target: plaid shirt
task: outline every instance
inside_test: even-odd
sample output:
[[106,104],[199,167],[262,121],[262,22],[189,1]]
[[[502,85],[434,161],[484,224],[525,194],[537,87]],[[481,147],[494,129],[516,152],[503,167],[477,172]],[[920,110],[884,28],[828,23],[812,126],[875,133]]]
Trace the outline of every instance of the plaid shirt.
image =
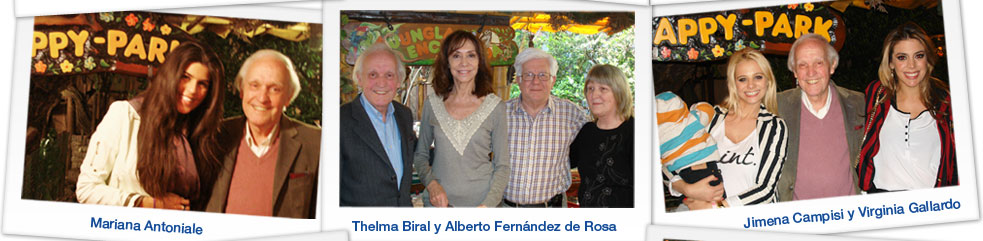
[[520,204],[531,204],[544,203],[554,196],[566,191],[571,184],[569,156],[569,149],[579,130],[589,119],[583,110],[572,102],[551,95],[548,104],[534,117],[529,116],[520,105],[520,98],[512,99],[506,102],[508,115],[509,137],[509,148],[511,155],[511,178],[504,195],[505,199]]

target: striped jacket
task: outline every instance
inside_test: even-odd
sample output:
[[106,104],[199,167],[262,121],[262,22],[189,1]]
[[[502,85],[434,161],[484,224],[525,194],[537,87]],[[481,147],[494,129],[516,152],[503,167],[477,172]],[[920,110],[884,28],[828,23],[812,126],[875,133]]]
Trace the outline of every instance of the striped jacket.
[[[778,198],[776,188],[786,156],[788,134],[787,125],[783,119],[774,115],[766,110],[765,106],[761,104],[756,125],[761,153],[761,162],[758,166],[759,169],[755,178],[755,185],[751,188],[738,193],[728,193],[728,196],[737,195],[743,205],[750,205],[777,202]],[[711,121],[708,127],[708,133],[713,131],[718,124],[723,122],[726,115],[725,110],[718,106],[714,108],[716,114]],[[726,182],[728,177],[724,176],[722,181]]]
[[[865,89],[865,113],[868,113],[865,128],[864,140],[861,149],[857,171],[859,189],[866,191],[878,190],[873,183],[874,179],[875,169],[873,158],[877,155],[880,142],[879,138],[881,128],[892,105],[892,98],[885,98],[880,81],[874,81]],[[935,187],[958,185],[958,179],[951,114],[950,97],[946,93],[944,102],[940,103],[937,114],[942,116],[934,116],[941,141],[941,158]]]

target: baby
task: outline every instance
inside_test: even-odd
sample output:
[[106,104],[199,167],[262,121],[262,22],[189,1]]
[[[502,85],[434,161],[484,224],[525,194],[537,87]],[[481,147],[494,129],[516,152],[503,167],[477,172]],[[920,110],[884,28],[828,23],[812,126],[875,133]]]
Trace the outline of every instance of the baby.
[[[660,151],[663,173],[663,180],[667,187],[670,187],[670,183],[680,179],[689,184],[697,182],[711,175],[715,176],[717,180],[711,181],[710,185],[715,186],[720,185],[722,178],[720,169],[716,165],[719,156],[715,142],[706,131],[706,127],[714,114],[713,106],[705,102],[700,102],[687,109],[685,103],[679,96],[667,91],[656,96],[657,120]],[[674,196],[682,195],[677,192],[671,191]]]

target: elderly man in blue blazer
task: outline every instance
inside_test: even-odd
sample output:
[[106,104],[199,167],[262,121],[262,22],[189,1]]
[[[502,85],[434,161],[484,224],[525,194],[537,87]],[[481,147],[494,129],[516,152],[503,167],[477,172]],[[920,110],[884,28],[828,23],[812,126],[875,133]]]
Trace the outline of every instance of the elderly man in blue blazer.
[[360,55],[356,62],[352,77],[357,82],[361,92],[357,98],[341,106],[340,117],[340,206],[412,206],[410,194],[413,149],[416,145],[416,137],[412,129],[413,117],[409,108],[393,100],[400,85],[405,78],[406,73],[398,53],[380,42],[370,47]]

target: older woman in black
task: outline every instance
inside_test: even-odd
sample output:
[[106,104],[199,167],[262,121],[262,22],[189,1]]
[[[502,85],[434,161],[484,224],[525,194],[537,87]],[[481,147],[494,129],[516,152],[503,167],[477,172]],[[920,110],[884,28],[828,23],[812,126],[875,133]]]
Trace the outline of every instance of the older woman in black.
[[634,164],[633,160],[634,148],[634,131],[632,94],[625,76],[621,70],[611,65],[598,65],[591,68],[587,75],[584,91],[594,121],[584,125],[571,145],[570,156],[571,168],[579,168],[581,183],[578,192],[578,197],[581,207],[633,207],[634,197]]

